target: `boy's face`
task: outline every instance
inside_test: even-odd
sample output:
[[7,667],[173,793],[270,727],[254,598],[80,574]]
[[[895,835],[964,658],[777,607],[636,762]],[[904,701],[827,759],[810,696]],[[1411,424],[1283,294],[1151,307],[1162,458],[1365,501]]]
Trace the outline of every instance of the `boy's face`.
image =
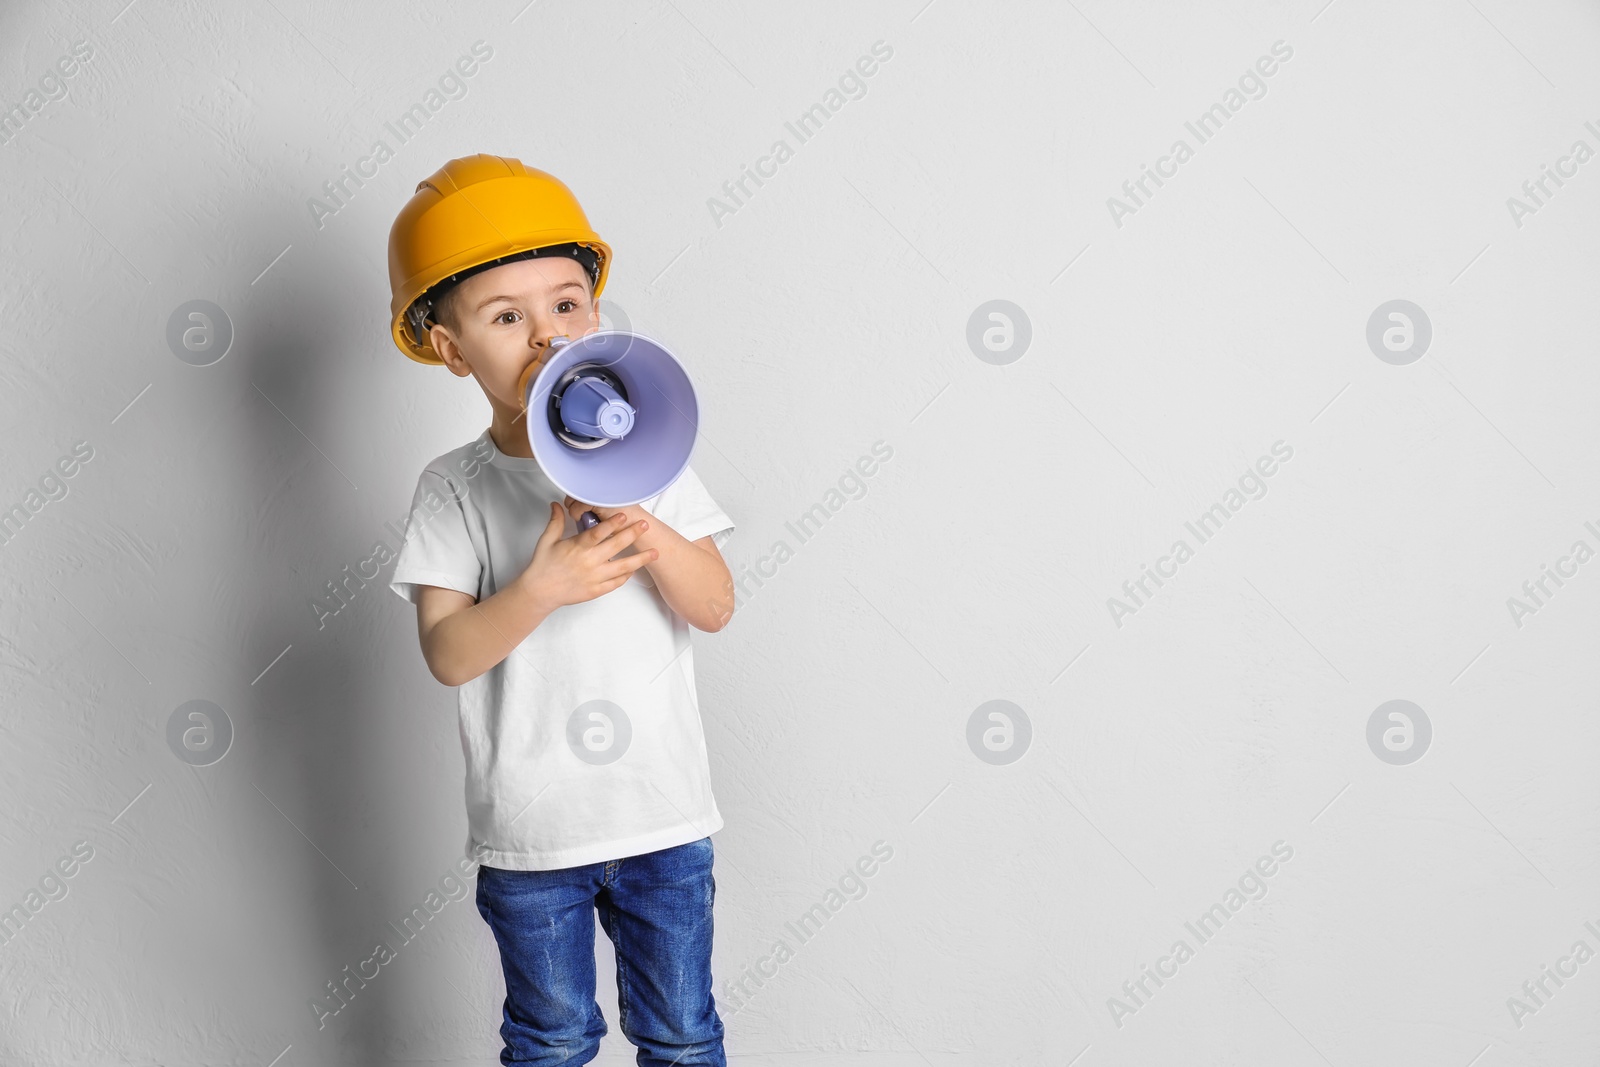
[[436,323],[429,333],[434,350],[456,376],[474,376],[495,410],[514,417],[522,412],[522,398],[515,387],[526,368],[548,357],[550,337],[564,335],[573,340],[600,329],[598,301],[591,296],[588,273],[571,257],[553,256],[516,261],[483,271],[458,284],[452,296],[457,329]]

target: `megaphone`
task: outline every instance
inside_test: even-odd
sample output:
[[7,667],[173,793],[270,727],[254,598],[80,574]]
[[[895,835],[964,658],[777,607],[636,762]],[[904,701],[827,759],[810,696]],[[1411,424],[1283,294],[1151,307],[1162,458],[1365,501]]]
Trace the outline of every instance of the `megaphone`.
[[[681,361],[663,345],[643,335],[606,329],[571,340],[561,335],[551,339],[548,358],[527,368],[519,383],[531,449],[542,470],[557,487],[575,499],[603,507],[625,507],[656,496],[674,483],[687,467],[699,424],[695,389]],[[580,531],[594,527],[600,518],[590,509],[577,520]]]

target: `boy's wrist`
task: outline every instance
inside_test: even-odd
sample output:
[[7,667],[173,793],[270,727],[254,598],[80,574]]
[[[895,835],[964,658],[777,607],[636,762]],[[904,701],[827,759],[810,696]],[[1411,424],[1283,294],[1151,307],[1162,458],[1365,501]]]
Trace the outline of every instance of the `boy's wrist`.
[[547,616],[559,606],[531,567],[526,569],[518,576],[517,581],[524,596],[528,598],[537,612],[542,616]]

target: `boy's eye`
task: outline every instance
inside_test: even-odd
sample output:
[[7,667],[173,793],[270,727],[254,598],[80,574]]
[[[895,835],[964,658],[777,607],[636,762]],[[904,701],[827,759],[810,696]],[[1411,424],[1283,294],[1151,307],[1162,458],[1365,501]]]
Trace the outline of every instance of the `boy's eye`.
[[[510,325],[520,320],[519,312],[508,310],[495,317],[493,321],[498,324]],[[579,309],[579,305],[574,300],[561,300],[556,306],[557,313],[568,314]],[[516,316],[510,321],[505,321],[507,316]]]

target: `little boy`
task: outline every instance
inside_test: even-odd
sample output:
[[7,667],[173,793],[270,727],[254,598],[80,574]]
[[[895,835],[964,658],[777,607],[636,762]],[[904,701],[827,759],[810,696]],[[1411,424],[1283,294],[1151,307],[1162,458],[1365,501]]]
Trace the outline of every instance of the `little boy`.
[[[595,998],[594,912],[615,947],[620,1024],[642,1067],[725,1066],[722,1025],[711,991],[713,833],[724,825],[713,796],[695,686],[689,628],[717,632],[733,614],[733,584],[719,549],[735,527],[690,468],[656,498],[625,508],[592,507],[557,490],[532,456],[527,427],[519,386],[550,354],[553,337],[576,339],[599,328],[598,302],[612,258],[565,184],[514,159],[481,155],[452,160],[420,185],[393,225],[389,243],[392,335],[407,356],[476,379],[491,407],[491,424],[476,440],[432,460],[421,473],[390,587],[417,607],[419,641],[430,673],[458,691],[460,734],[466,763],[467,853],[479,859],[476,905],[497,941],[505,980],[501,1064],[586,1064],[609,1029]],[[602,518],[595,528],[567,537],[585,509]]]

